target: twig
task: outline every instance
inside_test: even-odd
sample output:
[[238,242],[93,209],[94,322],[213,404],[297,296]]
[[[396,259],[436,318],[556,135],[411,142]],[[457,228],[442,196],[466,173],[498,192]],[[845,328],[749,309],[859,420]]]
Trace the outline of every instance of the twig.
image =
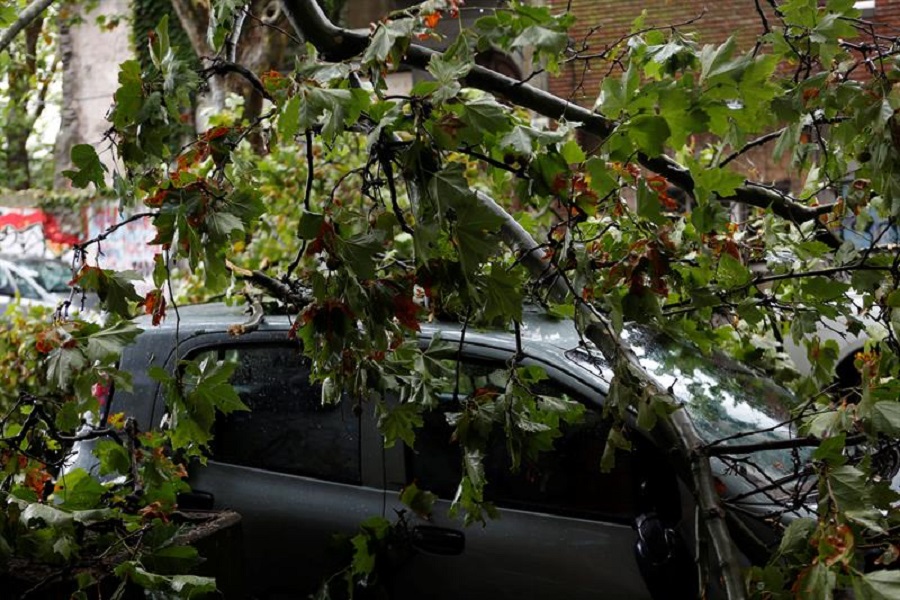
[[211,65],[200,71],[201,76],[207,77],[213,74],[222,76],[232,73],[240,75],[249,82],[254,89],[264,98],[274,103],[275,99],[270,94],[257,76],[244,66],[218,58],[214,58]]
[[310,211],[311,202],[311,198],[314,176],[313,145],[313,135],[311,130],[307,129],[305,132],[306,150],[307,176],[304,200],[304,207],[307,213]]
[[[810,436],[798,438],[775,440],[749,444],[722,445],[704,448],[704,452],[709,456],[733,455],[738,454],[749,454],[761,451],[798,448],[805,447],[819,447],[825,440]],[[857,445],[867,440],[866,436],[860,434],[848,437],[844,445]]]
[[73,248],[76,252],[84,253],[88,245],[96,243],[98,244],[108,238],[113,233],[119,229],[131,223],[147,217],[154,217],[158,215],[158,212],[142,212],[131,216],[111,226],[94,238],[74,245]]
[[779,137],[784,132],[786,128],[782,128],[780,129],[766,134],[747,143],[740,149],[734,152],[719,163],[718,167],[722,168],[748,151],[753,148],[763,145],[768,142]]

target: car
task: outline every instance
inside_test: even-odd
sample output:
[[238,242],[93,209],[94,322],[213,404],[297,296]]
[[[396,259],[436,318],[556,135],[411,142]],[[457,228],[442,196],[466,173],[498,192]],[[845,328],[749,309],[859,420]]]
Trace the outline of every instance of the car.
[[[414,551],[403,554],[389,582],[395,597],[464,598],[561,598],[652,599],[692,597],[697,586],[693,564],[694,503],[671,463],[669,450],[632,423],[626,434],[634,449],[618,456],[613,471],[602,473],[600,463],[610,426],[602,411],[612,375],[608,363],[578,335],[571,320],[553,318],[538,309],[528,309],[521,328],[521,356],[514,331],[465,329],[457,322],[422,323],[418,339],[423,348],[440,338],[454,350],[447,355],[459,364],[459,382],[439,395],[439,408],[427,414],[411,448],[400,444],[385,449],[373,409],[348,397],[334,405],[322,403],[322,387],[309,381],[310,366],[289,334],[293,320],[285,314],[267,314],[258,329],[234,338],[229,328],[245,320],[242,308],[211,304],[181,307],[179,315],[154,328],[146,317],[137,321],[144,330],[122,354],[119,368],[133,375],[133,390],[114,390],[106,404],[106,415],[123,412],[144,429],[158,427],[167,417],[160,384],[148,375],[148,367],[161,367],[173,374],[182,358],[212,357],[237,363],[232,383],[250,410],[217,417],[209,464],[190,468],[191,492],[180,500],[186,507],[233,509],[242,515],[247,591],[252,598],[297,598],[309,593],[340,566],[326,551],[335,534],[354,535],[363,520],[376,514],[391,518],[403,510],[397,492],[412,483],[439,496],[430,521],[404,511]],[[500,508],[500,519],[466,528],[447,514],[460,480],[461,457],[445,415],[459,410],[459,397],[487,386],[502,386],[512,357],[547,373],[536,392],[545,397],[574,399],[585,406],[584,420],[564,430],[553,449],[513,472],[503,439],[497,438],[485,454],[486,496]],[[701,434],[709,441],[725,439],[750,429],[761,433],[739,439],[742,443],[790,436],[785,414],[793,401],[789,394],[756,373],[721,356],[706,357],[672,339],[634,325],[622,333],[647,370],[685,406]],[[746,498],[744,518],[759,507],[752,487],[792,475],[804,460],[802,453],[770,450],[736,468],[723,460],[714,462],[716,473],[727,489]],[[98,469],[90,440],[77,445],[71,468]],[[771,490],[765,498],[778,504]]]
[[26,307],[33,306],[43,306],[49,308],[56,308],[60,301],[55,295],[43,287],[34,277],[35,273],[30,269],[24,266],[18,259],[13,260],[9,257],[2,257],[0,261],[0,312],[4,311],[18,299],[20,306]]

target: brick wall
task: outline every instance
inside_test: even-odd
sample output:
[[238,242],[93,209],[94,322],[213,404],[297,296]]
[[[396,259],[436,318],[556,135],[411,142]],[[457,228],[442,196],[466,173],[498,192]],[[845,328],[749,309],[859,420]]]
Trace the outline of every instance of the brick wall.
[[[569,4],[578,21],[570,33],[577,45],[583,42],[587,45],[585,54],[602,52],[613,45],[631,30],[632,21],[646,10],[645,26],[664,26],[692,21],[678,29],[683,32],[694,32],[700,45],[722,43],[731,35],[735,36],[739,49],[750,50],[764,28],[754,0],[718,0],[710,1],[680,0],[559,0],[548,0],[554,12],[563,12]],[[559,77],[549,79],[548,88],[555,95],[572,100],[586,106],[592,106],[599,93],[601,83],[611,65],[603,61],[579,62],[562,67]],[[803,185],[804,174],[792,172],[786,159],[779,164],[772,161],[770,144],[749,151],[733,164],[753,179],[775,183],[796,190]],[[891,36],[900,36],[900,0],[875,0],[875,10],[865,13],[864,18],[878,24],[879,32]],[[769,23],[777,23],[768,2],[760,0]]]
[[[696,20],[679,28],[683,32],[694,32],[700,44],[716,44],[724,42],[730,35],[735,35],[739,48],[750,49],[763,29],[754,0],[716,0],[712,1],[668,0],[549,0],[549,4],[555,12],[564,11],[568,5],[578,21],[570,34],[577,44],[586,41],[590,52],[600,52],[612,45],[630,30],[632,22],[646,10],[645,26],[662,26]],[[598,61],[586,63],[580,62],[563,68],[559,76],[550,80],[550,92],[588,106],[593,104],[608,66]],[[900,0],[875,0],[875,9],[864,17],[879,24],[880,32],[893,36],[900,36]],[[770,23],[775,22],[769,2],[759,1]]]

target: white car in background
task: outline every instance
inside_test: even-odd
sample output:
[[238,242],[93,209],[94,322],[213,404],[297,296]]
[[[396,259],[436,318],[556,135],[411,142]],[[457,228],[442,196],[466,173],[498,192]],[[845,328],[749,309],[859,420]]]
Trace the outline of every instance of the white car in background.
[[18,300],[21,307],[43,306],[53,309],[59,305],[60,299],[38,283],[34,276],[35,272],[26,266],[18,259],[13,260],[9,257],[2,257],[0,261],[0,311],[5,312],[9,306]]

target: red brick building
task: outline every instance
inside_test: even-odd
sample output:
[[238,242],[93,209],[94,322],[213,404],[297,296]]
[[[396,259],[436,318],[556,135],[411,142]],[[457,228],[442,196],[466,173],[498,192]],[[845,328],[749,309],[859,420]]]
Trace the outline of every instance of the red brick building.
[[[665,27],[678,24],[678,31],[694,33],[699,44],[719,44],[734,36],[740,50],[751,50],[764,29],[760,10],[770,25],[777,25],[778,21],[769,2],[762,0],[602,0],[547,0],[555,14],[569,9],[578,19],[569,34],[580,53],[586,55],[601,53],[622,40],[629,32],[635,19],[646,11],[644,27]],[[599,94],[602,81],[611,68],[610,63],[600,60],[570,62],[562,67],[559,76],[548,79],[547,86],[551,93],[591,107]],[[796,189],[804,179],[802,174],[791,172],[787,167],[787,159],[776,165],[772,160],[770,146],[761,146],[743,155],[734,165],[753,178]],[[900,0],[866,0],[855,3],[863,13],[862,18],[875,24],[880,34],[900,38]]]
[[[678,30],[696,33],[696,40],[702,44],[719,44],[734,34],[739,48],[750,49],[764,30],[755,0],[548,0],[554,12],[562,12],[568,7],[578,20],[570,34],[576,45],[586,44],[586,54],[601,52],[627,34],[633,22],[642,12],[646,11],[645,25],[663,27],[675,24],[683,24]],[[559,76],[550,80],[548,89],[555,94],[575,100],[582,104],[592,105],[599,92],[600,84],[608,66],[595,61],[586,65],[581,60],[563,67]],[[863,18],[877,24],[880,33],[891,36],[900,36],[900,0],[866,0],[855,3],[863,12]],[[768,2],[760,0],[758,4],[769,22],[774,25],[777,21]]]

